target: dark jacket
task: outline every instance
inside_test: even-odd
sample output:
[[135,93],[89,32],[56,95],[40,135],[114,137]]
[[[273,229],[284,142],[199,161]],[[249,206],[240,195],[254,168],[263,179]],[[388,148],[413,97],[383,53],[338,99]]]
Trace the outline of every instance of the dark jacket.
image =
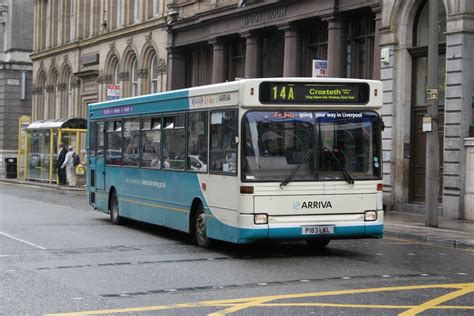
[[58,157],[57,164],[57,168],[60,169],[65,160],[66,155],[67,151],[64,147],[62,149],[61,147]]

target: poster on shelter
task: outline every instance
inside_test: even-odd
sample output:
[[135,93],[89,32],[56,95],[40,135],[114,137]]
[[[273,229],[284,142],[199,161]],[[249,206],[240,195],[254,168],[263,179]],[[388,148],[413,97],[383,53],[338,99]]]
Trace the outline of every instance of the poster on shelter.
[[119,99],[120,97],[120,85],[107,84],[107,101]]
[[312,75],[312,77],[325,77],[329,76],[327,74],[328,61],[326,60],[313,60]]

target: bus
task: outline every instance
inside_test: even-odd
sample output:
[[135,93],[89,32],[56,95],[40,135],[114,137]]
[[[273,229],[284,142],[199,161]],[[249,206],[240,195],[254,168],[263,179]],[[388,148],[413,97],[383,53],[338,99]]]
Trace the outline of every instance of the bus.
[[96,209],[109,214],[112,223],[119,224],[122,219],[130,219],[166,227],[188,233],[197,246],[208,247],[216,240],[234,243],[247,243],[258,240],[305,240],[310,247],[321,250],[333,239],[383,238],[382,165],[381,135],[383,124],[379,111],[382,106],[382,85],[380,81],[349,79],[319,78],[263,78],[241,80],[91,104],[88,108],[88,140],[87,189],[89,204]]

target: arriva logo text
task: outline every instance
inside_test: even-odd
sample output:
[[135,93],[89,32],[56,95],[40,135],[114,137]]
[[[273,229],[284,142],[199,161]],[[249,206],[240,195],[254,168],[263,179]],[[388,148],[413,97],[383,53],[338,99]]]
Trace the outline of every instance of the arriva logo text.
[[305,201],[301,203],[299,202],[294,202],[293,204],[293,208],[296,209],[323,209],[332,208],[332,206],[331,201]]

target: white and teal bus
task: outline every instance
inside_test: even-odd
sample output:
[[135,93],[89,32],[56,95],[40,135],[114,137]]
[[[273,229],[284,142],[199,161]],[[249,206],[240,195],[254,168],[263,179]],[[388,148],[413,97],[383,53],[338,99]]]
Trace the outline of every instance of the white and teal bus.
[[215,240],[243,243],[264,239],[283,240],[306,240],[309,246],[323,248],[333,239],[360,238],[381,238],[383,234],[381,131],[383,126],[379,111],[382,106],[382,84],[377,81],[348,79],[280,78],[249,79],[92,104],[88,110],[88,198],[91,206],[110,215],[111,221],[116,224],[126,218],[167,227],[189,233],[197,245],[207,247]]

